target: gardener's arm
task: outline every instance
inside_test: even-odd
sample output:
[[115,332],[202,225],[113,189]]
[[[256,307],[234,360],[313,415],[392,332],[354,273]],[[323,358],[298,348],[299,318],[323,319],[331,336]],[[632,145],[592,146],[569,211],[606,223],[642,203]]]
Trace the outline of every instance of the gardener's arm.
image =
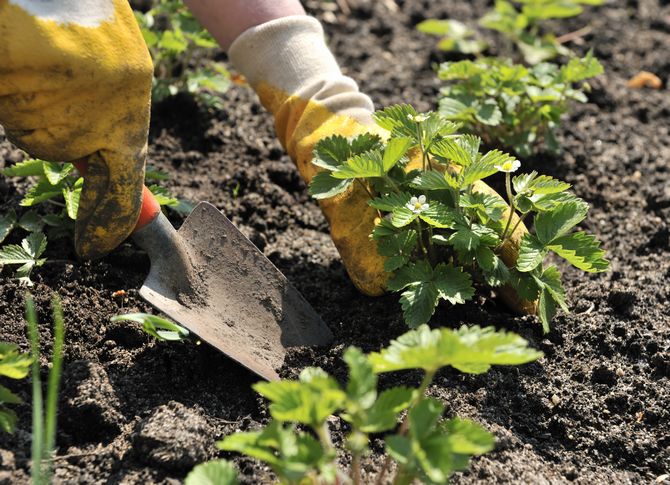
[[[380,130],[372,121],[373,105],[369,97],[360,92],[354,80],[344,75],[325,42],[322,26],[315,18],[304,15],[298,0],[256,1],[233,0],[226,2],[207,0],[186,0],[199,18],[225,47],[234,38],[228,50],[231,62],[247,79],[258,94],[262,103],[274,117],[278,138],[294,161],[304,179],[309,182],[319,169],[312,163],[314,146],[319,140],[332,135],[351,137],[361,133]],[[369,195],[360,184],[353,184],[343,194],[319,201],[324,214],[330,225],[331,235],[354,284],[366,294],[381,294],[385,289],[389,273],[384,271],[384,259],[378,254],[375,241],[370,238],[377,212],[368,205]],[[510,265],[515,258],[522,230],[515,233],[514,242],[503,247],[502,258]],[[518,307],[515,296],[508,299],[513,307]]]
[[184,0],[184,2],[203,25],[218,42],[222,48],[227,51],[234,40],[245,31],[250,28],[278,18],[296,15],[305,15],[305,12],[299,0]]

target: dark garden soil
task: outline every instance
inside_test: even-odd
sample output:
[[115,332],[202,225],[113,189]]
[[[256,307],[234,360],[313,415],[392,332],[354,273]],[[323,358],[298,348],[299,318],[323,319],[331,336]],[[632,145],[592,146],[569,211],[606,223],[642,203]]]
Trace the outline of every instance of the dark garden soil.
[[[573,314],[557,316],[552,333],[544,337],[535,317],[516,317],[483,294],[463,307],[439,309],[435,325],[488,324],[518,332],[546,354],[540,362],[516,368],[498,368],[476,377],[443,370],[429,392],[446,402],[448,413],[476,420],[497,435],[497,450],[472,462],[471,470],[455,475],[453,483],[651,483],[670,470],[670,95],[670,6],[666,0],[614,1],[560,27],[565,33],[590,22],[594,30],[575,49],[585,52],[590,45],[606,67],[585,104],[576,107],[560,132],[561,156],[538,155],[523,165],[572,182],[575,192],[593,205],[585,228],[602,238],[613,264],[610,273],[591,276],[561,265]],[[43,337],[51,336],[47,306],[52,290],[63,298],[67,335],[56,466],[57,477],[64,483],[178,483],[196,463],[218,456],[234,459],[248,483],[270,482],[269,469],[250,460],[218,453],[214,442],[231,432],[257,428],[269,419],[266,404],[250,387],[258,378],[205,345],[156,343],[132,323],[110,323],[110,317],[126,311],[152,311],[136,293],[149,269],[148,258],[129,243],[97,263],[77,263],[68,243],[53,243],[47,253],[70,263],[48,265],[36,271],[33,292],[38,301]],[[249,88],[235,85],[226,95],[226,109],[205,114],[186,98],[177,98],[154,107],[148,163],[172,174],[168,187],[181,198],[211,201],[238,225],[306,296],[336,335],[333,348],[293,352],[281,372],[294,377],[304,365],[319,365],[343,379],[346,370],[339,356],[347,345],[358,345],[366,351],[376,350],[405,331],[396,295],[373,299],[360,295],[348,280],[319,209],[273,135],[272,123]],[[324,22],[331,46],[346,70],[380,106],[411,101],[419,110],[434,109],[439,85],[431,65],[449,57],[434,48],[434,40],[416,32],[413,25],[427,17],[473,19],[483,11],[486,1],[349,1],[353,11],[346,17],[331,2],[307,5]],[[30,405],[17,406],[21,422],[15,435],[0,434],[0,483],[27,483],[30,448]],[[27,346],[22,305],[24,291],[4,272],[0,284],[0,340]],[[665,83],[660,90],[631,90],[625,82],[641,70],[654,71]],[[0,178],[0,212],[17,206],[25,186]],[[19,161],[22,155],[4,140],[0,144],[0,168]],[[394,382],[419,383],[417,373],[382,377],[383,386]],[[383,441],[375,439],[367,471],[377,468]],[[29,403],[30,389],[28,381],[9,383]],[[336,442],[342,442],[342,422],[331,424]],[[125,303],[112,295],[123,288],[128,294]]]

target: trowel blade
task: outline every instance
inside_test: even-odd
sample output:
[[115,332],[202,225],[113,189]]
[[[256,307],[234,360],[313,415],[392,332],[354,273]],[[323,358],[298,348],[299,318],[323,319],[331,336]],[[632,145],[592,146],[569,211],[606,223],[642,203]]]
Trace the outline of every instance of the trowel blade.
[[283,364],[287,348],[301,346],[314,346],[327,345],[332,339],[332,333],[312,307],[277,268],[215,207],[204,202],[198,205],[176,233],[189,257],[195,277],[190,278],[172,264],[169,257],[152,257],[150,273],[140,291],[140,295],[155,307],[211,345],[267,380],[279,380],[276,370]]

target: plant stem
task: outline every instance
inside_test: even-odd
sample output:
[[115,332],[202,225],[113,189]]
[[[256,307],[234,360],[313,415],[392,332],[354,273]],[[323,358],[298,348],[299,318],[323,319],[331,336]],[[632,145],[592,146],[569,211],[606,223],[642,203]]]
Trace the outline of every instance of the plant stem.
[[528,212],[526,213],[521,215],[521,216],[516,223],[512,229],[509,234],[510,237],[514,234],[519,226],[527,216],[530,212]]
[[[424,399],[426,391],[433,379],[436,371],[432,370],[433,371],[426,371],[418,390],[412,402],[408,407],[407,413],[402,421],[398,431],[398,435],[403,436],[406,434],[409,426],[409,421],[408,416],[412,409]],[[391,457],[387,454],[382,468],[375,482],[375,485],[382,485],[387,471],[391,462]],[[399,467],[394,477],[393,482],[395,484],[398,478],[403,471],[403,467]]]
[[[374,195],[369,188],[365,183],[359,179],[355,179],[366,192],[372,201],[375,197]],[[379,219],[383,218],[383,215],[380,210],[376,209]]]
[[384,179],[391,188],[396,194],[401,194],[402,192],[396,183],[387,175],[386,176],[385,174]]
[[506,187],[507,195],[510,207],[510,213],[505,227],[503,232],[501,236],[501,245],[503,241],[504,242],[512,219],[515,213],[515,209],[514,200],[512,195],[511,184],[511,176],[508,171],[506,174]]
[[360,457],[361,459],[360,453],[354,453],[352,457],[351,473],[354,485],[361,485],[361,468]]
[[418,232],[418,239],[419,245],[423,254],[427,257],[429,256],[423,241],[423,232],[421,223],[420,219],[417,218],[415,221],[417,226]]

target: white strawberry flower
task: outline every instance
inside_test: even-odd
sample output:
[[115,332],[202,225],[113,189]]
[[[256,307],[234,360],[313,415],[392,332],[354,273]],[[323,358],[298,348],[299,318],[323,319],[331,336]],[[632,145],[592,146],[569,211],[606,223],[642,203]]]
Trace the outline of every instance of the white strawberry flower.
[[419,114],[415,115],[409,114],[407,116],[410,121],[413,121],[417,123],[425,122],[428,118],[428,116],[424,114]]
[[510,173],[517,171],[520,167],[521,163],[519,160],[514,159],[512,160],[508,160],[500,165],[495,165],[495,168],[501,172]]
[[416,214],[420,213],[425,210],[429,209],[429,205],[426,201],[425,195],[421,195],[417,197],[415,196],[411,197],[410,201],[406,205],[406,207]]

